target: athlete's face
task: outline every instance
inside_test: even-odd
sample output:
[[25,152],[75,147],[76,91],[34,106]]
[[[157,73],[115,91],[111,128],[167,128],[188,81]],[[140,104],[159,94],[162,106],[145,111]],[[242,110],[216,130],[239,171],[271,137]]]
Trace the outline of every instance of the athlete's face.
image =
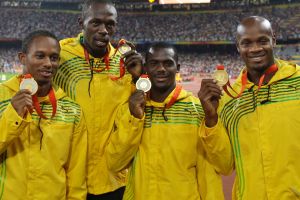
[[116,8],[112,5],[104,3],[93,3],[86,11],[84,15],[83,19],[79,19],[79,23],[83,31],[84,40],[89,46],[93,51],[97,51],[106,48],[112,36],[116,32],[117,16]]

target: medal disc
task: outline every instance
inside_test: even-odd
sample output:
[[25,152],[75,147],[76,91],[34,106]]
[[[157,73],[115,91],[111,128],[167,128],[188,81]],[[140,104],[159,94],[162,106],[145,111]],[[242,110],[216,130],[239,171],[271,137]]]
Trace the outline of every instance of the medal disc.
[[130,51],[131,51],[131,47],[127,44],[126,43],[124,44],[123,45],[119,47],[118,51],[120,52],[122,56]]
[[23,79],[20,84],[20,90],[26,89],[30,91],[31,93],[31,95],[33,95],[37,92],[38,88],[38,84],[37,83],[33,78],[28,78],[30,79]]
[[150,80],[148,79],[150,78],[139,78],[137,82],[136,83],[136,88],[139,90],[143,90],[141,91],[148,92],[150,90],[152,85]]
[[214,72],[213,77],[217,82],[217,83],[219,86],[223,86],[226,85],[229,80],[229,77],[226,71],[224,70],[218,70]]

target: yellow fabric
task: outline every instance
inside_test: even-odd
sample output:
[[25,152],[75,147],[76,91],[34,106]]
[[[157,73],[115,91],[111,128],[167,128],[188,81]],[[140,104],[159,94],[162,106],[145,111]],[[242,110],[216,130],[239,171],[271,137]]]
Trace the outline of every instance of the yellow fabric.
[[[81,34],[76,38],[69,38],[61,41],[61,64],[54,81],[58,85],[65,91],[67,95],[77,102],[82,108],[86,119],[88,132],[88,173],[87,177],[88,193],[95,194],[101,194],[113,191],[125,185],[125,171],[115,175],[108,173],[107,166],[104,154],[109,138],[114,128],[114,123],[117,107],[127,101],[132,91],[131,84],[131,75],[127,74],[119,80],[115,81],[110,79],[110,75],[119,76],[120,71],[119,67],[120,55],[118,52],[114,56],[115,50],[110,44],[110,71],[95,72],[94,70],[92,79],[90,68],[84,56],[84,50],[80,42]],[[90,57],[94,69],[99,69],[106,68],[102,58],[94,58],[91,54]],[[88,91],[89,85],[90,81],[90,96]]]
[[32,114],[28,113],[25,119],[21,118],[10,103],[11,99],[19,89],[19,85],[20,81],[18,77],[14,77],[0,85],[0,151],[1,155],[0,162],[0,200],[84,200],[86,196],[86,181],[85,179],[86,167],[87,134],[84,119],[79,106],[66,96],[60,88],[54,92],[57,99],[57,112],[55,117],[50,119],[53,110],[48,98],[42,98],[41,105],[43,112],[49,119],[40,119],[35,111]]
[[168,96],[164,102],[160,103],[148,100],[145,110],[144,128],[142,132],[137,129],[125,135],[122,131],[117,135],[113,135],[110,145],[107,149],[110,159],[109,166],[112,171],[117,172],[129,164],[130,167],[128,182],[123,199],[126,200],[158,200],[156,199],[171,200],[177,199],[184,200],[220,200],[224,199],[223,195],[221,178],[216,172],[215,168],[208,163],[199,134],[200,126],[203,116],[203,111],[199,103],[199,100],[183,90],[182,90],[176,103],[170,108],[163,111],[165,105],[170,101],[174,91]]
[[[231,141],[235,157],[235,167],[237,175],[233,192],[233,199],[242,200],[293,200],[300,199],[300,160],[298,155],[300,151],[300,120],[299,116],[300,110],[300,77],[299,66],[280,60],[275,60],[279,69],[267,85],[262,86],[260,90],[249,81],[243,94],[239,99],[232,99],[226,95],[223,100],[223,104],[220,109],[220,117],[230,136]],[[240,91],[241,85],[240,76],[234,86],[235,91]]]

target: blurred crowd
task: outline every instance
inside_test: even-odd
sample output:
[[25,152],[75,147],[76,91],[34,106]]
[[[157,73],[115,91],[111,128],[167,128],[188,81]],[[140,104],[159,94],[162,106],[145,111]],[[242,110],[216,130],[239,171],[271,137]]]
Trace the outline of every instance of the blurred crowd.
[[[174,42],[179,41],[197,42],[218,41],[235,41],[236,26],[243,17],[253,15],[263,16],[270,20],[275,31],[277,39],[285,40],[296,39],[300,39],[300,29],[299,20],[300,6],[296,4],[291,7],[287,6],[275,7],[269,6],[261,7],[257,7],[247,10],[217,10],[213,12],[162,12],[128,13],[120,12],[118,20],[118,30],[115,36],[116,41],[121,38],[140,43],[158,41],[170,41]],[[64,11],[53,11],[21,9],[7,9],[0,8],[1,15],[0,26],[0,39],[10,38],[21,39],[31,31],[39,29],[46,29],[56,34],[59,39],[76,36],[80,31],[77,21],[79,14],[78,12]],[[213,53],[201,54],[190,52],[180,52],[181,74],[193,75],[203,73],[210,73],[214,70],[216,65],[223,64],[232,78],[236,77],[243,65],[238,55]],[[12,48],[6,49],[0,48],[0,72],[5,72],[18,73],[22,70],[18,61],[17,54],[17,49]],[[277,48],[276,52],[278,56],[288,60],[294,55],[299,54],[299,46],[294,46],[291,51],[286,51],[284,47]]]
[[[186,76],[196,76],[202,74],[208,74],[212,73],[217,65],[224,65],[231,78],[236,78],[239,74],[244,65],[238,54],[229,54],[225,52],[221,54],[215,52],[207,53],[185,52],[179,51],[179,62],[181,66],[180,73]],[[0,72],[13,73],[20,73],[22,70],[21,66],[18,60],[17,54],[18,50],[14,48],[6,49],[0,48]],[[275,53],[276,57],[281,59],[290,60],[293,55],[300,55],[299,48],[300,46],[289,45],[287,46],[279,46],[275,49]]]
[[[266,7],[257,7],[247,10],[217,10],[209,12],[202,11],[192,12],[160,12],[128,13],[120,12],[118,20],[118,30],[115,39],[123,38],[135,42],[160,41],[219,41],[221,40],[234,41],[235,37],[236,27],[238,23],[244,16],[257,15],[265,17],[270,20],[274,27],[278,39],[288,40],[289,39],[300,38],[300,31],[299,20],[300,6],[296,4],[291,7],[286,6],[278,7],[264,6]],[[1,8],[0,34],[0,38],[22,38],[31,31],[38,29],[44,29],[52,31],[60,38],[75,36],[80,30],[77,21],[80,13],[68,11],[54,11],[15,9],[2,9]]]

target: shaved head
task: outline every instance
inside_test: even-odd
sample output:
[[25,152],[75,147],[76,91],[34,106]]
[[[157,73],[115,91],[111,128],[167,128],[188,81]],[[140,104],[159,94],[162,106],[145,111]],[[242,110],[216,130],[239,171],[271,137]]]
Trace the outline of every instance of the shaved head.
[[237,39],[239,39],[244,33],[245,35],[246,29],[248,29],[253,27],[257,27],[262,30],[268,33],[272,36],[273,36],[273,32],[272,27],[270,21],[262,17],[258,16],[249,16],[251,17],[244,18],[240,23],[237,28]]
[[262,17],[256,16],[252,16],[246,18],[241,21],[237,28],[237,33],[236,40],[237,49],[245,63],[248,71],[252,74],[257,74],[258,78],[262,74],[275,62],[274,60],[273,49],[276,44],[276,40],[272,28],[271,23],[266,19]]

